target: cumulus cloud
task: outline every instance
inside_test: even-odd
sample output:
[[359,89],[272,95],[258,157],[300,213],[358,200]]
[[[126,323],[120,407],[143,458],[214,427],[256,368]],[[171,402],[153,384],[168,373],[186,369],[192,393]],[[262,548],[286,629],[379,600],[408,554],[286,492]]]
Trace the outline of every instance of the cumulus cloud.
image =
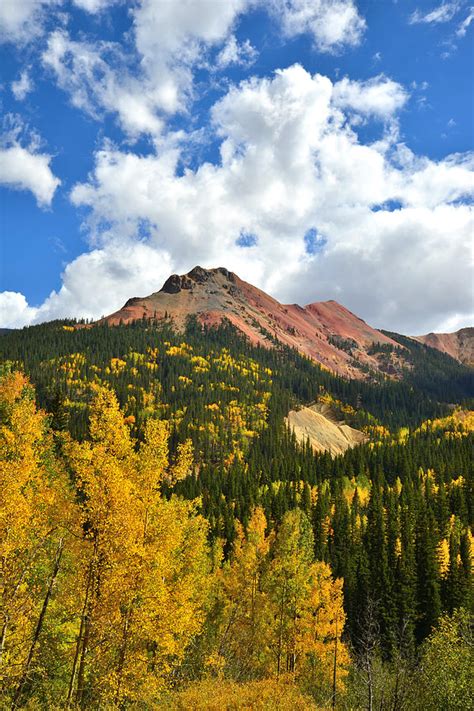
[[[103,111],[116,113],[123,130],[131,137],[147,134],[160,141],[164,123],[172,114],[188,112],[194,98],[194,77],[196,70],[221,71],[232,64],[249,67],[259,55],[248,39],[240,43],[233,32],[241,17],[248,11],[260,7],[274,15],[285,38],[306,34],[312,35],[317,50],[324,52],[338,51],[359,44],[365,27],[365,21],[359,15],[353,0],[230,0],[189,0],[185,2],[164,2],[160,0],[140,0],[129,9],[133,28],[122,45],[105,42],[74,39],[64,30],[56,30],[50,34],[43,56],[43,64],[55,75],[58,85],[71,96],[72,104],[98,119]],[[106,6],[114,4],[114,0],[75,0],[75,4],[90,12],[98,12]]]
[[24,295],[18,292],[5,291],[0,293],[0,323],[2,328],[15,328],[31,324],[36,314],[37,310],[33,307],[29,306]]
[[345,229],[335,221],[330,225],[329,238],[331,245],[321,260],[316,260],[299,279],[296,296],[303,297],[314,290],[313,284],[317,283],[318,297],[332,298],[344,303],[375,326],[413,335],[433,331],[443,331],[449,321],[459,325],[469,323],[472,316],[472,299],[470,291],[472,276],[471,246],[474,218],[472,210],[467,206],[440,205],[432,209],[421,207],[407,207],[396,210],[382,210],[372,214],[362,209],[359,214],[352,213],[350,226],[345,224]]
[[192,94],[193,70],[196,64],[202,62],[207,50],[224,42],[229,36],[238,17],[248,9],[253,0],[229,0],[222,2],[215,0],[192,0],[188,2],[162,2],[158,0],[142,0],[132,12],[136,52],[141,58],[144,77],[149,84],[148,93],[157,107],[168,113],[183,110]]
[[0,292],[0,325],[15,328],[58,318],[74,317],[95,318],[112,312],[125,302],[131,294],[138,295],[146,295],[159,289],[169,274],[172,266],[167,252],[155,249],[143,242],[131,242],[121,239],[102,249],[96,249],[82,255],[67,265],[62,277],[62,286],[58,292],[53,291],[41,306],[29,307],[23,294],[12,292]]
[[160,134],[163,122],[156,114],[156,104],[153,97],[140,84],[138,80],[127,73],[126,66],[122,72],[117,66],[123,60],[115,44],[105,42],[91,43],[72,40],[65,30],[57,30],[49,36],[46,48],[42,56],[44,66],[54,73],[58,84],[62,89],[70,94],[73,105],[98,118],[101,111],[117,113],[124,131],[132,135],[143,133]]
[[[133,24],[133,45],[127,54],[123,47],[109,42],[73,40],[65,30],[57,30],[50,34],[42,59],[45,66],[54,73],[59,86],[70,95],[73,105],[96,117],[103,111],[116,113],[125,132],[134,138],[145,133],[158,138],[163,128],[163,117],[186,109],[192,94],[193,72],[196,63],[202,62],[205,49],[229,39],[220,56],[222,62],[249,62],[255,53],[249,42],[239,46],[229,34],[235,20],[248,6],[248,0],[201,0],[184,3],[164,2],[157,0],[142,0],[130,10]],[[100,9],[104,4],[89,0],[80,4],[91,11]],[[138,57],[139,71],[130,67]]]
[[335,84],[333,91],[333,103],[343,109],[348,109],[362,115],[369,116],[374,116],[384,119],[390,118],[403,107],[408,98],[408,94],[400,84],[382,75],[380,75],[365,81],[355,81],[345,78]]
[[[35,195],[38,205],[43,207],[50,205],[55,192],[61,181],[54,175],[50,167],[51,155],[39,152],[39,139],[33,135],[26,147],[22,146],[19,137],[23,126],[18,124],[11,129],[4,132],[0,137],[0,184],[14,189],[31,191]],[[15,122],[14,117],[9,118]]]
[[0,4],[0,42],[10,42],[23,44],[40,35],[43,31],[43,27],[47,12],[62,2],[62,0],[3,0]]
[[365,21],[359,14],[353,0],[270,0],[273,11],[280,21],[283,31],[287,36],[291,37],[307,33],[311,35],[317,48],[323,52],[336,52],[347,46],[357,46],[361,40],[366,27]]
[[[25,44],[35,39],[43,33],[45,24],[53,9],[63,9],[68,3],[64,0],[0,0],[0,42],[9,42],[19,44]],[[124,0],[72,0],[74,5],[90,13],[97,13],[112,5],[122,2]]]
[[[438,162],[414,155],[406,146],[386,140],[362,146],[347,122],[335,85],[325,76],[311,75],[297,64],[268,78],[253,78],[233,87],[211,110],[214,129],[221,141],[221,158],[219,164],[203,163],[194,170],[178,171],[180,148],[163,146],[159,151],[144,156],[107,145],[97,152],[94,170],[88,181],[76,185],[70,197],[76,206],[90,208],[89,227],[97,248],[73,261],[65,271],[62,290],[53,294],[34,316],[35,321],[62,315],[98,316],[116,309],[129,297],[155,291],[170,271],[186,271],[197,263],[207,266],[225,265],[284,301],[302,301],[335,298],[377,325],[413,333],[431,330],[467,309],[469,302],[469,255],[473,221],[472,208],[462,202],[474,193],[472,155],[454,155]],[[321,250],[310,251],[305,236],[312,230],[320,236]],[[255,237],[242,247],[241,234]],[[146,225],[147,242],[140,239]]]

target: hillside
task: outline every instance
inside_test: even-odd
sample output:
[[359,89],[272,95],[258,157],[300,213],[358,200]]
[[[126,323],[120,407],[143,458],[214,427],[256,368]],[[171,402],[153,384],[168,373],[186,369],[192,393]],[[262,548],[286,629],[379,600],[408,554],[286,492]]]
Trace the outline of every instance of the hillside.
[[417,337],[417,340],[448,355],[469,366],[474,366],[474,327],[468,327],[459,330],[453,333],[431,333]]
[[[355,683],[345,673],[356,672],[364,651],[367,614],[372,616],[385,685],[402,647],[415,656],[441,616],[469,604],[473,415],[472,370],[447,355],[411,339],[387,332],[366,351],[384,365],[404,353],[403,378],[346,379],[284,344],[253,342],[227,319],[208,326],[189,313],[178,331],[170,318],[138,318],[112,327],[107,320],[90,327],[71,321],[52,322],[6,333],[0,340],[0,469],[6,526],[16,528],[7,576],[7,605],[12,621],[7,635],[8,693],[41,699],[38,708],[61,708],[74,679],[78,649],[83,660],[85,708],[90,708],[100,682],[104,699],[116,699],[114,668],[123,676],[127,697],[149,699],[149,689],[156,685],[150,708],[174,708],[167,693],[184,693],[182,708],[195,708],[191,686],[199,681],[198,695],[212,679],[232,698],[231,683],[256,682],[253,698],[262,698],[280,668],[273,650],[284,644],[281,664],[291,666],[298,641],[298,675],[286,694],[277,683],[282,708],[297,708],[294,693],[309,691],[318,708],[326,708],[333,680],[336,637],[341,696]],[[37,630],[39,642],[30,669],[41,671],[29,685],[18,679],[18,668],[29,674],[29,643]],[[24,584],[15,592],[33,550],[40,552]],[[53,595],[42,630],[38,624],[51,586]],[[16,604],[33,610],[27,622]],[[318,611],[317,639],[313,636],[315,606]],[[296,597],[285,598],[288,580]],[[315,680],[314,660],[322,672]],[[302,710],[312,706],[300,698]]]
[[127,323],[144,318],[171,318],[178,329],[183,330],[188,316],[197,316],[199,322],[208,326],[217,324],[226,318],[247,337],[252,344],[272,347],[276,342],[296,349],[335,373],[351,378],[359,379],[367,377],[369,373],[385,373],[393,376],[399,374],[403,359],[399,353],[389,364],[380,361],[376,353],[370,354],[368,348],[377,343],[394,347],[399,345],[393,339],[374,329],[344,307],[334,301],[312,303],[304,307],[294,304],[284,305],[264,292],[241,279],[235,274],[224,268],[206,269],[196,267],[185,275],[171,275],[159,291],[143,298],[133,297],[120,310],[101,321],[113,325]]

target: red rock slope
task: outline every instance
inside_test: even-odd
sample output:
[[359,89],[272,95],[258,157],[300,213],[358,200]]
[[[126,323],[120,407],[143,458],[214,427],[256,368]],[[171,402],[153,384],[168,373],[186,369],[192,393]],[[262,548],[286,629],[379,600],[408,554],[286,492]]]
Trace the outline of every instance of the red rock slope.
[[378,342],[398,346],[396,342],[370,326],[335,301],[319,302],[303,307],[296,304],[283,305],[267,294],[242,280],[236,275],[224,268],[210,269],[196,267],[187,274],[170,276],[160,291],[143,298],[132,298],[118,311],[105,319],[111,325],[130,322],[136,319],[171,316],[177,328],[182,329],[189,315],[196,315],[203,324],[216,324],[226,318],[238,328],[254,343],[272,347],[274,340],[297,349],[329,369],[350,378],[363,378],[368,367],[376,371],[382,368],[376,357],[367,353],[368,346]]
[[461,362],[467,365],[474,366],[474,327],[468,327],[459,330],[454,333],[445,334],[431,333],[415,338],[419,341],[429,346],[437,349],[447,354]]

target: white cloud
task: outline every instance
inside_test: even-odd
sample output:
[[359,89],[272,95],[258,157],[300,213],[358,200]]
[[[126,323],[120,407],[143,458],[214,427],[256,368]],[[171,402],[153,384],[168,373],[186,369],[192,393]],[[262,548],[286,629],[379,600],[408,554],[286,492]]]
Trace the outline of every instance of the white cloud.
[[408,99],[408,94],[400,84],[382,75],[380,75],[366,81],[355,81],[345,78],[335,84],[333,91],[333,102],[342,109],[348,109],[359,114],[387,119],[401,109]]
[[42,33],[47,11],[55,6],[59,5],[62,0],[2,0],[0,3],[0,42],[11,42],[23,44],[38,36]]
[[0,293],[0,323],[2,328],[15,328],[31,324],[36,314],[37,310],[33,307],[29,306],[24,295],[18,292],[5,291]]
[[441,205],[432,209],[423,207],[407,207],[403,209],[370,213],[364,210],[350,215],[351,224],[342,226],[335,218],[328,231],[330,247],[321,260],[317,260],[299,280],[296,296],[301,298],[310,293],[316,283],[319,298],[339,300],[376,327],[412,334],[443,330],[447,321],[456,315],[458,324],[468,324],[472,307],[470,288],[472,281],[472,266],[471,247],[474,219],[473,210],[466,206]]
[[247,10],[253,0],[227,0],[223,2],[216,0],[191,0],[191,2],[161,2],[161,0],[142,0],[133,13],[136,50],[142,58],[143,69],[151,87],[150,92],[158,106],[166,112],[171,113],[184,109],[192,91],[193,68],[195,64],[203,61],[206,49],[224,42],[228,37],[239,15]]
[[456,35],[461,38],[465,36],[469,27],[474,20],[474,7],[471,7],[467,16],[460,24],[456,32]]
[[17,101],[23,101],[26,97],[33,89],[33,83],[29,74],[29,70],[23,70],[17,80],[12,82],[11,87],[12,92],[14,96]]
[[366,27],[365,21],[359,14],[353,0],[271,0],[270,5],[280,22],[284,33],[290,37],[306,33],[311,34],[317,48],[323,52],[335,52],[346,46],[355,46],[359,44]]
[[445,23],[450,21],[459,9],[460,5],[459,1],[453,2],[443,2],[442,4],[428,12],[423,12],[417,9],[415,12],[413,12],[409,19],[409,24],[421,24],[419,23],[432,24]]
[[[159,0],[143,0],[130,10],[133,23],[134,51],[139,60],[139,73],[130,69],[127,55],[122,46],[104,42],[89,42],[71,39],[65,30],[57,30],[50,35],[43,56],[43,64],[53,72],[60,87],[69,94],[74,105],[96,117],[103,111],[116,113],[124,131],[132,137],[147,133],[157,138],[163,129],[163,116],[185,110],[192,93],[193,69],[196,63],[203,62],[206,49],[226,39],[239,13],[243,12],[248,4],[247,0],[195,0],[185,3],[163,2]],[[235,48],[239,62],[251,60],[254,51],[249,42]],[[90,10],[100,7],[96,2],[87,3]],[[231,61],[230,53],[232,48],[229,44],[227,59]]]
[[427,159],[419,159],[415,161],[415,166],[413,170],[408,169],[408,173],[403,192],[403,196],[407,204],[434,208],[447,203],[452,203],[474,195],[474,153],[455,154],[438,163]]
[[122,0],[73,0],[73,4],[79,8],[89,13],[94,14],[100,12],[109,7],[113,5],[124,1]]
[[27,147],[20,146],[19,133],[23,127],[16,125],[13,129],[4,133],[0,138],[0,185],[19,190],[29,190],[35,195],[38,205],[43,206],[50,205],[55,192],[61,181],[54,175],[50,167],[51,155],[39,152],[39,139],[34,136]]
[[81,255],[67,266],[62,276],[62,286],[59,292],[53,291],[40,307],[29,307],[23,294],[12,292],[0,292],[0,324],[4,327],[19,327],[58,318],[64,318],[77,316],[88,318],[109,314],[126,301],[131,294],[143,296],[160,289],[164,281],[171,273],[171,264],[168,254],[154,249],[142,242],[129,242],[125,240],[117,240],[114,244]]
[[[133,28],[122,45],[71,38],[65,30],[57,30],[50,34],[43,56],[43,64],[53,72],[60,87],[70,95],[73,105],[98,118],[103,111],[116,113],[123,130],[133,139],[145,133],[160,141],[164,123],[170,115],[189,112],[194,96],[194,75],[197,69],[221,71],[232,64],[248,67],[256,60],[257,52],[248,39],[239,44],[233,31],[244,13],[260,6],[275,16],[285,37],[307,33],[311,35],[317,48],[324,52],[336,51],[359,44],[366,23],[359,15],[353,0],[271,0],[270,4],[262,0],[188,0],[184,2],[164,2],[160,0],[137,0],[129,10]],[[115,0],[75,0],[75,4],[91,12],[98,12]]]
[[236,35],[231,35],[222,49],[217,56],[216,62],[220,70],[230,65],[239,65],[247,67],[254,63],[258,55],[257,51],[251,44],[249,40],[239,44],[235,36]]
[[115,45],[103,42],[94,44],[71,40],[67,32],[58,29],[49,36],[46,49],[42,57],[44,65],[55,74],[59,86],[70,94],[73,105],[95,116],[99,115],[100,111],[117,112],[123,130],[133,136],[143,133],[160,134],[162,127],[162,121],[156,114],[156,105],[139,81],[127,74],[126,68],[123,70],[112,68],[112,62],[121,62]]
[[[86,182],[76,185],[70,197],[75,205],[90,209],[88,224],[95,248],[72,262],[66,269],[61,290],[50,297],[34,316],[35,321],[62,315],[99,316],[119,308],[127,298],[155,291],[170,271],[182,272],[199,263],[205,266],[226,266],[283,300],[292,302],[335,298],[376,325],[412,333],[428,332],[469,309],[470,244],[474,225],[472,208],[462,202],[474,194],[472,155],[454,155],[437,162],[415,155],[390,132],[373,145],[361,145],[345,114],[350,101],[341,102],[341,88],[322,75],[312,75],[297,65],[276,72],[272,78],[253,78],[233,87],[212,109],[213,128],[221,141],[221,161],[217,164],[203,163],[193,170],[177,171],[181,149],[164,143],[153,153],[144,156],[106,144],[96,155],[94,171]],[[403,102],[388,99],[396,90],[362,99],[365,87],[348,85],[359,103],[357,110],[381,116],[392,115]],[[313,228],[326,243],[319,254],[307,254],[304,235]],[[257,242],[248,248],[237,244],[241,233],[256,235]],[[148,241],[141,241],[145,225]]]

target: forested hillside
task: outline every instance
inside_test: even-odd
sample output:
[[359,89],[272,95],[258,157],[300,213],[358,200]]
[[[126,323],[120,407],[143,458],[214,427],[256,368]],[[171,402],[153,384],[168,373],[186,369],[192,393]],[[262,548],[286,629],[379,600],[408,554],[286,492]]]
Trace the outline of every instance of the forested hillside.
[[[254,347],[228,323],[206,329],[191,318],[184,333],[175,333],[169,319],[114,326],[55,322],[1,335],[0,482],[4,496],[0,519],[3,569],[3,616],[0,657],[5,708],[35,703],[41,708],[226,708],[227,699],[235,698],[235,708],[466,708],[471,678],[467,621],[471,607],[473,388],[472,370],[428,347],[392,333],[387,334],[404,349],[405,369],[401,381],[379,375],[370,382],[343,380],[288,347]],[[284,422],[290,409],[322,399],[348,423],[362,430],[370,440],[336,457],[314,451],[309,443],[300,444]],[[380,357],[392,358],[397,346],[373,344]]]

